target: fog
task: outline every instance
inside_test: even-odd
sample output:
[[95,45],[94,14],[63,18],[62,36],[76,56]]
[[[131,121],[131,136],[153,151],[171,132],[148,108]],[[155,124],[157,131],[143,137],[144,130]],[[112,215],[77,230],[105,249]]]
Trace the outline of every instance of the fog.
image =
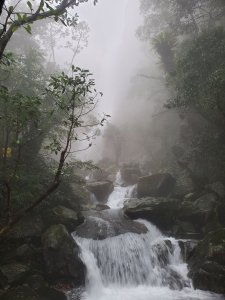
[[[119,0],[115,1],[109,0],[101,1],[95,6],[90,2],[80,5],[78,12],[80,20],[85,20],[90,28],[88,42],[88,46],[81,51],[75,59],[74,63],[80,66],[87,68],[93,72],[98,90],[103,92],[104,96],[99,103],[98,108],[98,112],[104,112],[111,115],[110,123],[116,126],[121,131],[123,148],[121,160],[126,161],[137,159],[142,160],[149,149],[143,146],[144,140],[148,144],[150,139],[145,136],[150,134],[151,128],[152,115],[164,110],[162,105],[168,98],[167,92],[163,82],[156,80],[151,80],[141,75],[146,75],[164,77],[156,55],[151,48],[150,43],[142,42],[139,40],[136,33],[143,20],[139,8],[140,4],[138,0]],[[112,144],[108,144],[102,140],[103,130],[102,135],[93,142],[93,148],[80,154],[81,159],[90,159],[99,160],[105,157],[109,157],[112,152]],[[57,53],[61,57],[62,53]]]

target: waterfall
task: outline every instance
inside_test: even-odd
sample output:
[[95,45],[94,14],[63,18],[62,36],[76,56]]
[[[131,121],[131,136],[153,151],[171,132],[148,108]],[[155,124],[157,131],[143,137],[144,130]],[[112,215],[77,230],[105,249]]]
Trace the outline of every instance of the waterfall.
[[144,234],[127,233],[115,237],[98,240],[87,239],[76,236],[73,236],[81,249],[81,257],[87,268],[86,285],[86,289],[81,296],[81,300],[183,300],[216,300],[223,299],[222,296],[211,293],[193,289],[190,280],[187,276],[187,266],[182,260],[179,245],[176,239],[163,236],[159,230],[153,225],[146,221],[138,220],[148,228],[148,232]]
[[[142,220],[138,220],[139,225],[143,225],[147,228],[147,232],[143,233],[127,232],[114,236],[107,235],[107,238],[101,240],[86,238],[74,234],[73,236],[81,250],[81,258],[87,269],[85,290],[75,290],[68,295],[69,300],[177,300],[223,300],[223,296],[208,292],[193,289],[191,281],[188,277],[188,273],[187,264],[183,261],[178,241],[174,238],[164,236],[154,225],[149,222]],[[108,201],[108,205],[112,208],[122,207],[124,199],[134,196],[135,191],[135,186],[126,187],[116,186]],[[106,222],[101,214],[98,221],[99,231],[103,230]],[[111,212],[111,218],[117,215],[118,210],[113,209]],[[122,221],[115,219],[116,224]],[[110,220],[110,212],[107,218]]]
[[121,172],[119,171],[116,176],[115,185],[113,192],[110,195],[108,199],[107,205],[111,208],[113,209],[118,208],[122,208],[125,200],[136,196],[137,185],[126,186],[126,187],[120,186],[124,183],[123,182],[121,175]]
[[125,200],[129,198],[135,197],[136,189],[136,185],[132,185],[134,186],[123,187],[119,186],[115,186],[114,189],[114,190],[111,194],[108,199],[107,205],[111,208],[122,208]]

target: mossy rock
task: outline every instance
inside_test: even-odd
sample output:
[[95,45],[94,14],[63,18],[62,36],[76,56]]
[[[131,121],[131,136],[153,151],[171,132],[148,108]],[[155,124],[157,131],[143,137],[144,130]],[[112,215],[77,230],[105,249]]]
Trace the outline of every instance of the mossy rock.
[[17,282],[20,282],[26,278],[31,271],[30,267],[27,265],[19,263],[10,263],[12,264],[7,264],[0,267],[0,272],[2,277],[6,280],[8,284],[13,284]]
[[21,286],[14,289],[10,290],[6,292],[2,295],[0,296],[0,300],[65,300],[68,298],[61,292],[60,292],[48,287],[40,289],[41,290],[36,291],[33,289],[27,286]]
[[225,229],[218,229],[217,231],[211,232],[199,243],[189,261],[189,267],[190,271],[189,274],[193,281],[194,286],[201,289],[210,290],[217,293],[225,293],[225,233]]
[[84,284],[85,274],[85,267],[79,256],[80,250],[78,246],[69,233],[64,225],[60,224],[56,225],[53,225],[44,233],[42,238],[43,250],[43,254],[45,266],[46,274],[48,281],[53,284],[62,281],[74,284],[74,286],[78,286]]
[[147,198],[135,199],[137,198],[130,199],[125,202],[123,210],[126,215],[133,219],[143,218],[151,222],[157,226],[162,230],[170,230],[175,222],[177,213],[179,206],[180,201],[176,199],[169,198],[163,197],[145,197]]
[[46,214],[44,219],[46,224],[48,224],[48,226],[56,224],[61,224],[65,225],[68,231],[71,232],[75,230],[77,226],[83,223],[84,219],[80,212],[73,210],[64,206],[59,205],[59,206],[54,207],[53,209]]

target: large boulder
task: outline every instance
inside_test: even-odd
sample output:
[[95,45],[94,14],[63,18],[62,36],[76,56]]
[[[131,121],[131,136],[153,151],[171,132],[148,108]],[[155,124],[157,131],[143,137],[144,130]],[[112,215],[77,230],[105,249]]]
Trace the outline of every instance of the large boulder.
[[163,173],[165,174],[156,174],[148,176],[141,177],[138,179],[137,188],[138,197],[140,198],[145,197],[165,197],[169,196],[172,192],[176,181],[174,177],[167,173]]
[[195,288],[206,290],[210,290],[214,292],[219,293],[225,294],[225,229],[220,229],[214,232],[211,232],[198,244],[189,260],[189,275],[192,279]]
[[112,182],[108,181],[100,181],[98,182],[92,182],[87,184],[87,189],[94,194],[98,201],[101,202],[107,202],[108,197],[113,190],[114,188]]
[[135,199],[130,199],[125,202],[123,210],[126,215],[133,219],[143,218],[151,222],[157,226],[162,230],[170,230],[175,223],[176,217],[179,207],[179,200],[170,198],[157,197],[145,197],[147,198]]
[[121,174],[121,177],[122,181],[125,186],[133,185],[137,183],[139,178],[141,175],[141,170],[140,172],[139,168],[131,167],[124,167],[120,170]]
[[72,210],[72,209],[60,205],[55,207],[52,210],[47,213],[45,217],[46,221],[47,224],[52,225],[57,224],[61,224],[65,225],[68,231],[70,232],[74,231],[77,226],[83,223],[84,219],[80,212]]
[[186,200],[181,203],[179,210],[177,214],[177,220],[191,224],[200,232],[202,232],[202,231],[206,225],[208,225],[212,222],[214,222],[214,211],[218,203],[215,195],[211,193],[208,193],[201,196],[195,200]]
[[79,256],[80,251],[78,246],[68,232],[65,226],[61,224],[51,226],[42,236],[43,250],[43,254],[45,265],[47,277],[50,283],[56,283],[60,282],[71,283],[75,286],[79,286],[83,284],[85,279],[85,267],[81,260]]
[[97,240],[102,240],[107,238],[116,236],[130,232],[139,234],[147,232],[147,227],[143,224],[138,222],[134,222],[123,215],[122,211],[115,211],[113,212],[105,210],[103,211],[97,211],[87,212],[87,217],[86,215],[85,221],[82,225],[78,227],[74,233],[77,236],[90,239]]

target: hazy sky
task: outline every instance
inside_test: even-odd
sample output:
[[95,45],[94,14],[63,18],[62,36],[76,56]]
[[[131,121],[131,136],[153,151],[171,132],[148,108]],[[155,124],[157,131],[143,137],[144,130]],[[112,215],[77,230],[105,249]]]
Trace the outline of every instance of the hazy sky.
[[100,0],[96,6],[93,5],[93,1],[89,0],[89,2],[80,5],[78,12],[81,20],[85,20],[91,29],[90,34],[88,47],[81,52],[75,61],[81,66],[89,68],[95,75],[98,90],[102,91],[104,95],[102,102],[100,106],[102,110],[112,115],[119,103],[125,95],[127,91],[131,76],[133,75],[142,58],[141,51],[142,44],[137,39],[135,35],[136,29],[141,22],[141,18],[139,14],[139,0]]
[[[97,90],[102,91],[104,95],[99,104],[99,111],[112,115],[112,121],[118,113],[118,107],[124,107],[122,104],[127,95],[130,85],[130,80],[136,73],[136,69],[142,64],[143,56],[141,49],[143,45],[138,40],[136,36],[136,29],[141,23],[141,18],[139,14],[139,0],[100,0],[95,7],[92,0],[81,5],[78,9],[79,19],[88,23],[90,30],[88,47],[81,51],[74,61],[76,65],[87,68],[92,71],[96,80]],[[89,159],[90,152],[101,155],[101,138],[98,138],[91,149],[92,150],[81,153],[82,159]],[[127,112],[120,111],[122,114]]]

